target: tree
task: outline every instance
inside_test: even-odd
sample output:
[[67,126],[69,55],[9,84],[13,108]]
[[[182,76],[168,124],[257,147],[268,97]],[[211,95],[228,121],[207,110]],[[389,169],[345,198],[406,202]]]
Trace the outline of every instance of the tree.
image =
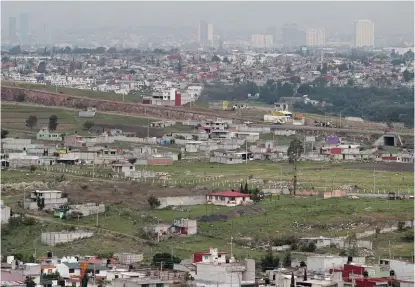
[[16,100],[18,102],[24,102],[25,100],[25,94],[23,93],[19,93],[21,94],[17,95]]
[[85,130],[88,130],[94,126],[94,122],[89,120],[88,120],[84,122],[83,127]]
[[257,188],[255,188],[253,192],[252,190],[251,197],[251,198],[254,202],[258,202],[264,198],[264,195],[262,191],[261,191]]
[[1,129],[1,139],[7,138],[7,137],[9,133],[9,131],[4,129]]
[[160,268],[162,266],[163,269],[173,269],[173,265],[181,262],[181,259],[175,256],[173,256],[169,253],[158,253],[154,255],[152,259],[152,266]]
[[49,117],[49,120],[48,127],[50,131],[55,131],[58,125],[58,119],[56,115],[53,115]]
[[45,73],[46,71],[46,63],[43,61],[39,63],[37,71],[39,73]]
[[182,158],[182,153],[180,151],[178,155],[178,160],[181,160]]
[[229,64],[230,62],[228,58],[226,57],[224,57],[223,62]]
[[129,161],[129,163],[133,165],[136,163],[137,159],[135,158],[131,158],[127,160]]
[[26,287],[36,287],[36,283],[34,281],[32,277],[28,276],[27,275],[24,282],[25,286]]
[[30,172],[34,173],[36,171],[37,167],[35,165],[31,165],[29,169],[30,169]]
[[29,127],[31,129],[37,125],[38,120],[37,116],[31,115],[26,119],[26,127]]
[[304,150],[303,151],[303,146],[301,141],[297,139],[295,139],[291,141],[288,149],[287,152],[289,158],[289,162],[293,164],[293,174],[294,172],[293,179],[293,190],[292,194],[296,196],[297,182],[297,162],[300,158]]
[[291,253],[288,252],[288,254],[287,252],[283,260],[283,266],[286,267],[291,267],[292,262]]
[[249,190],[247,181],[246,180],[244,188],[244,192],[242,193],[249,194]]
[[294,274],[292,271],[291,280],[290,287],[295,287],[295,281]]
[[400,232],[405,230],[405,222],[404,221],[399,221],[398,224],[397,228],[398,226],[398,231],[400,231]]
[[19,45],[12,47],[9,51],[10,54],[15,55],[20,54],[22,53],[20,45]]
[[213,55],[211,61],[212,62],[220,62],[221,60],[220,59],[217,55]]
[[414,73],[411,73],[407,70],[406,69],[403,73],[403,77],[405,82],[409,82],[414,80]]
[[151,208],[153,208],[153,209],[159,206],[160,206],[161,203],[160,202],[158,198],[153,195],[151,195],[148,199],[147,201]]
[[260,263],[261,268],[263,272],[267,271],[268,270],[272,270],[279,267],[280,260],[278,256],[274,255],[271,249],[269,249],[267,253],[264,257],[261,258]]
[[182,71],[182,65],[180,60],[179,60],[177,68],[178,73],[180,74]]

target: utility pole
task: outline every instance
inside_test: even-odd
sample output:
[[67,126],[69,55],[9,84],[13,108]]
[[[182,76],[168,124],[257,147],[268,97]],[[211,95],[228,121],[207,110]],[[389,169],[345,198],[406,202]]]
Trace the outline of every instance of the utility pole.
[[94,179],[95,176],[95,162],[93,162],[93,174],[92,175]]
[[392,259],[391,256],[392,258],[391,253],[391,245],[389,240],[388,244],[389,254],[389,259]]
[[100,225],[99,224],[99,214],[97,211],[96,216],[96,226]]
[[245,142],[246,144],[246,158],[245,162],[247,165],[248,158],[247,145],[247,138]]
[[233,256],[233,238],[231,235],[231,241],[230,246],[231,244],[231,259]]
[[375,194],[376,190],[376,177],[375,170],[374,168],[373,175],[373,191]]
[[340,118],[339,116],[340,122],[339,126],[341,129],[342,125],[342,122],[341,111],[340,114]]
[[150,127],[150,119],[148,119],[148,123],[147,132],[147,138],[151,137],[148,135],[150,135],[149,131]]

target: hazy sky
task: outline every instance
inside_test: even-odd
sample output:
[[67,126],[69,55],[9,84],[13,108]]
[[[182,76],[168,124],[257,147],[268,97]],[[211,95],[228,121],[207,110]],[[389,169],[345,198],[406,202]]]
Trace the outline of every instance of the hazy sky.
[[323,2],[240,2],[203,2],[199,1],[191,2],[106,2],[102,1],[92,2],[71,1],[67,2],[56,1],[52,2],[14,2],[1,1],[2,27],[8,27],[8,16],[17,16],[21,13],[28,13],[30,29],[43,29],[43,24],[47,23],[49,27],[54,27],[58,29],[109,26],[131,27],[138,26],[182,26],[197,27],[199,20],[204,18],[218,28],[260,33],[264,33],[267,27],[273,25],[279,27],[286,22],[295,22],[302,28],[326,28],[329,32],[352,33],[353,21],[360,18],[372,20],[375,24],[375,34],[414,33],[414,1],[401,2],[397,1],[341,2],[337,1]]

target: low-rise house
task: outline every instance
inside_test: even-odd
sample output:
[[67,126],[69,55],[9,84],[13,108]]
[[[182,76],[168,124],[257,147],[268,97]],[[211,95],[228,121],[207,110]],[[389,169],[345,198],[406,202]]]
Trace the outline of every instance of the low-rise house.
[[226,164],[240,164],[244,162],[245,162],[245,160],[244,155],[246,158],[246,153],[240,153],[229,151],[222,151],[216,150],[218,151],[213,151],[213,155],[210,158],[210,162]]
[[60,133],[52,132],[47,128],[42,128],[37,134],[37,140],[54,141],[62,141],[63,139]]
[[29,209],[38,209],[39,207],[38,205],[39,201],[43,202],[44,204],[44,209],[52,209],[56,206],[64,205],[68,202],[67,198],[62,197],[62,191],[54,190],[49,190],[41,191],[37,190],[31,192],[29,198],[25,200],[24,204],[24,208]]
[[181,218],[182,219],[174,219],[174,220],[172,228],[172,232],[174,233],[186,235],[190,235],[197,234],[197,220],[193,220]]
[[240,191],[230,190],[232,191],[228,191],[209,193],[207,196],[207,203],[216,205],[233,206],[247,204],[253,203],[252,202],[249,194],[240,193]]

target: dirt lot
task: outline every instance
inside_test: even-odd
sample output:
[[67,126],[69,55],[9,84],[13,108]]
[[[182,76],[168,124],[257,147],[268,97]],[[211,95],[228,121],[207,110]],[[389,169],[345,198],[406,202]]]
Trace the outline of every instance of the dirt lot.
[[106,204],[124,204],[136,208],[143,208],[148,206],[147,200],[150,195],[154,195],[158,197],[177,196],[182,196],[200,194],[207,192],[202,189],[197,190],[184,188],[175,188],[151,186],[150,184],[137,183],[133,182],[108,182],[93,182],[69,183],[61,184],[57,189],[66,192],[71,203],[94,202],[102,202]]

